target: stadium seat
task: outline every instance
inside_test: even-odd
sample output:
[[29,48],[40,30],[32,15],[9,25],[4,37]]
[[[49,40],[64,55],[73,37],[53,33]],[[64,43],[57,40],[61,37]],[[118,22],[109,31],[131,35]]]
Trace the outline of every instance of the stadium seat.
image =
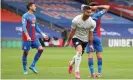
[[21,16],[18,15],[12,12],[5,9],[1,9],[2,16],[1,17],[1,21],[6,22],[21,22]]

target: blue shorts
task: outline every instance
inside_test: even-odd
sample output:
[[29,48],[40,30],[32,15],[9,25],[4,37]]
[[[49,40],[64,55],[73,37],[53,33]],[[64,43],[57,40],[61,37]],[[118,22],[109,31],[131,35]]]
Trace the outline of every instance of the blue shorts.
[[[96,36],[94,36],[93,39],[93,45],[94,51],[93,52],[103,52],[102,44],[101,39],[100,37]],[[93,51],[90,50],[89,45],[90,47],[89,41],[86,47],[86,52],[89,53]]]
[[22,50],[27,51],[31,50],[30,49],[30,47],[35,48],[40,48],[38,47],[42,45],[40,44],[39,40],[34,40],[36,41],[22,41]]

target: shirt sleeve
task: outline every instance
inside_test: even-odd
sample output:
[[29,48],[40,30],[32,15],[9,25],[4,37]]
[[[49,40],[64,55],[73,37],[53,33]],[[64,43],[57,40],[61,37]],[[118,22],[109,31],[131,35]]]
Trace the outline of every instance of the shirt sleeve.
[[71,28],[74,29],[76,29],[76,22],[73,18]]
[[93,14],[93,18],[100,19],[106,12],[107,14],[107,10],[102,9],[97,12]]
[[27,31],[26,27],[27,23],[26,15],[23,15],[22,18],[22,26],[23,24],[22,29],[25,34]]
[[96,26],[96,21],[92,19],[91,18],[91,22],[90,31],[94,31],[94,30]]
[[36,22],[35,27],[36,31],[39,33],[41,33],[42,32],[40,28]]

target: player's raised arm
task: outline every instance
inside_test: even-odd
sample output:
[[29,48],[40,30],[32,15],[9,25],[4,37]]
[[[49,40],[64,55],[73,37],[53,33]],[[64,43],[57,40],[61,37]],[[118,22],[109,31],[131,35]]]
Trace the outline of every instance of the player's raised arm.
[[45,33],[43,33],[37,23],[36,23],[35,27],[36,31],[42,35],[47,41],[48,37]]
[[109,10],[110,6],[108,5],[98,5],[95,3],[90,3],[90,6],[91,8],[95,14],[92,16],[99,19],[100,18]]
[[96,7],[101,8],[105,10],[109,10],[110,6],[108,5],[100,5]]
[[27,23],[26,16],[24,14],[22,17],[22,25],[23,25],[22,29],[24,33],[25,34],[28,41],[31,41],[31,39],[27,31],[26,27]]

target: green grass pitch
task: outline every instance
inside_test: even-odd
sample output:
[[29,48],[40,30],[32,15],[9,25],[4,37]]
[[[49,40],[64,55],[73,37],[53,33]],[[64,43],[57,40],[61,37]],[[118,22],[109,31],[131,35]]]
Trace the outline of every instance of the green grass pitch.
[[[37,64],[37,69],[39,73],[38,74],[34,74],[31,70],[28,69],[28,75],[23,75],[22,64],[21,60],[22,54],[22,50],[19,48],[2,48],[1,52],[1,78],[4,79],[70,79],[75,79],[74,74],[70,75],[68,73],[68,61],[72,59],[72,58],[75,54],[75,52],[74,48],[45,48],[43,53]],[[100,79],[133,79],[133,48],[110,48],[104,47],[103,60],[103,70],[102,75]],[[90,74],[87,63],[88,62],[87,55],[86,53],[85,53],[82,58],[82,62],[80,68],[81,79],[89,79]],[[29,54],[28,57],[28,67],[29,67],[31,63],[36,52],[36,49],[32,49]],[[95,71],[97,71],[97,66],[96,57],[94,53]]]

